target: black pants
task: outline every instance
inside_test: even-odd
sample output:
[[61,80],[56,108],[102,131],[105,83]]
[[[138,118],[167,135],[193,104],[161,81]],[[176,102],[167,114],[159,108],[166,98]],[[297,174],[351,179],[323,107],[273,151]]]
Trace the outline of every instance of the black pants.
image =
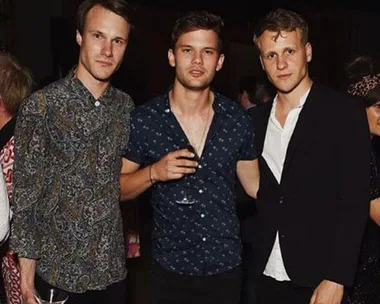
[[[311,298],[313,294],[315,288],[311,287],[305,287],[299,286],[291,282],[287,281],[281,282],[274,279],[268,276],[262,275],[257,282],[256,286],[256,293],[258,304],[309,304]],[[340,304],[347,304],[345,296]]]
[[229,271],[225,272],[221,274],[208,276],[195,276],[183,275],[166,270],[157,263],[153,262],[151,274],[151,304],[235,304],[239,303],[241,288],[241,265]]
[[251,244],[245,243],[243,241],[242,264],[242,269],[243,273],[242,280],[242,290],[241,295],[240,304],[257,304],[254,285],[256,280],[251,270],[254,259],[254,253]]
[[[109,286],[104,290],[99,290],[89,291],[82,293],[69,293],[69,300],[64,304],[127,304],[126,293],[126,280],[115,283]],[[37,291],[49,290],[53,286],[43,280],[37,275],[35,277],[35,287]]]

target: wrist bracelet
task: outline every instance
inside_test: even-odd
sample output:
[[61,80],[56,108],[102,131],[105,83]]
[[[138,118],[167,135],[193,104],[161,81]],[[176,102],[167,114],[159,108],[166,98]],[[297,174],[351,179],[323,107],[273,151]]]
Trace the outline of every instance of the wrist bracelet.
[[149,167],[149,179],[152,185],[154,184],[152,177],[152,168],[153,164],[152,163]]

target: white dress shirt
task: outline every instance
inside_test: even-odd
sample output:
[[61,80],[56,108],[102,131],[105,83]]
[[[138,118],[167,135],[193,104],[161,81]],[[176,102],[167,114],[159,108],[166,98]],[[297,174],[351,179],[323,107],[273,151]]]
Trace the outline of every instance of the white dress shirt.
[[[291,138],[299,116],[310,90],[310,88],[300,99],[299,106],[296,107],[290,110],[287,116],[283,128],[275,116],[277,101],[277,95],[275,98],[272,107],[268,123],[263,150],[263,156],[277,181],[280,185],[283,167],[289,142]],[[279,239],[279,232],[277,231],[274,245],[264,271],[264,275],[269,276],[279,281],[290,281],[291,279],[288,275],[282,257]]]

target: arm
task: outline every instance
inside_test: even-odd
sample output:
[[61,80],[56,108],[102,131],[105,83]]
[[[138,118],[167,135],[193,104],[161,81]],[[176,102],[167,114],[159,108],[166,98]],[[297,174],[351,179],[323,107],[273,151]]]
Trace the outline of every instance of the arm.
[[373,221],[378,225],[380,226],[380,196],[379,198],[373,199],[370,204],[370,216]]
[[356,123],[349,126],[340,124],[344,122],[338,122],[337,133],[336,151],[334,151],[337,166],[336,168],[338,175],[337,185],[338,195],[332,208],[336,208],[336,215],[331,232],[334,237],[332,244],[324,249],[329,253],[330,261],[329,265],[325,265],[325,271],[324,278],[314,291],[309,304],[340,304],[342,300],[344,292],[344,287],[352,285],[356,273],[358,258],[365,229],[368,218],[370,186],[369,185],[370,136],[365,111],[359,102],[357,103],[347,100],[347,114],[344,119],[348,119]]
[[41,211],[37,206],[43,197],[44,193],[45,167],[45,152],[47,148],[47,132],[45,132],[45,112],[44,107],[40,107],[40,99],[41,95],[35,93],[24,101],[19,110],[17,120],[14,137],[15,147],[14,145],[15,159],[13,166],[13,205],[12,232],[10,236],[10,248],[21,258],[25,257],[38,260],[40,252],[40,237],[38,223],[36,220],[37,216]]
[[120,200],[129,200],[135,198],[155,183],[159,181],[165,181],[182,178],[186,174],[190,174],[194,173],[198,164],[196,161],[189,159],[194,157],[194,154],[185,149],[181,149],[169,153],[158,161],[139,170],[140,165],[124,158],[120,178]]
[[257,192],[259,188],[259,179],[260,177],[258,163],[258,159],[254,159],[256,160],[244,160],[238,161],[237,166],[237,175],[239,179],[239,180],[247,194],[254,198],[256,198]]
[[35,289],[34,282],[35,273],[36,261],[34,260],[29,259],[25,258],[19,258],[20,272],[21,282],[20,284],[21,288],[21,292],[25,303],[30,304],[37,304],[37,303],[34,297],[35,293]]

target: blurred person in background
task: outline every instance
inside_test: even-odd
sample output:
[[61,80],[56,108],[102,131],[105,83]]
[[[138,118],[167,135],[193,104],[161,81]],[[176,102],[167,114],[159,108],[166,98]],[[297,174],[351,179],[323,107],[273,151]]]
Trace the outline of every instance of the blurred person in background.
[[[380,202],[380,169],[379,160],[373,147],[371,158],[371,165],[370,218],[367,224],[366,230],[359,258],[358,268],[356,274],[354,284],[348,291],[348,303],[353,304],[376,304],[380,303]],[[375,64],[373,59],[368,56],[358,56],[346,66],[347,77],[350,84],[347,89],[348,93],[359,98],[366,110],[367,118],[370,130],[372,141],[380,136],[380,73],[375,70]]]
[[[31,94],[34,84],[32,72],[28,68],[24,66],[10,53],[0,53],[0,162],[4,179],[6,183],[9,200],[12,208],[13,171],[14,157],[14,133],[18,110],[23,100]],[[2,255],[2,262],[1,266],[6,302],[9,304],[23,304],[20,286],[20,272],[17,257],[9,247],[9,243],[7,242],[1,247]]]

